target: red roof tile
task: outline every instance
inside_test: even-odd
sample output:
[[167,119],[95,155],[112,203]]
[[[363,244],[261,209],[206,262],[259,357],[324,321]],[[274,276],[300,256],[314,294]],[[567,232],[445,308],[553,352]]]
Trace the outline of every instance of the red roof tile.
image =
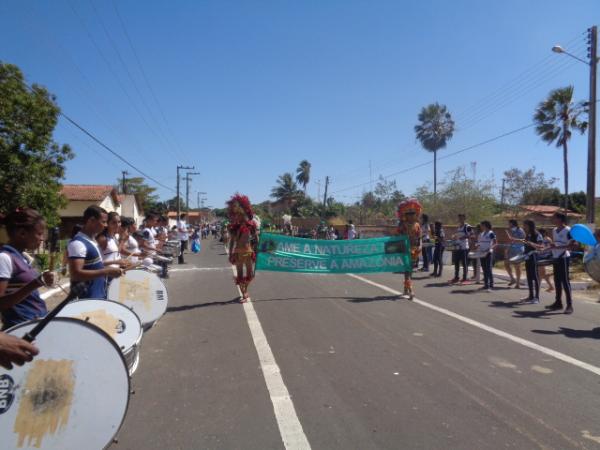
[[[61,192],[68,200],[75,201],[100,201],[104,199],[114,191],[114,187],[110,185],[63,185]],[[116,199],[119,199],[117,194]]]

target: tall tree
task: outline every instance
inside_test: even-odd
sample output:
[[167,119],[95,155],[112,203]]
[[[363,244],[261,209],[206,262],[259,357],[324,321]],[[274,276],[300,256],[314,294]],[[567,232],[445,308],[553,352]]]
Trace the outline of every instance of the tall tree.
[[306,196],[306,191],[307,185],[310,180],[310,176],[311,166],[310,162],[306,160],[302,160],[299,164],[298,168],[296,170],[296,182],[303,186],[304,192]]
[[294,201],[298,199],[301,194],[295,181],[291,173],[287,172],[279,176],[277,181],[277,185],[272,188],[271,197],[276,199],[277,201],[281,201],[286,202],[289,208]]
[[[155,194],[156,188],[150,186],[145,183],[145,179],[142,177],[132,177],[130,178],[126,178],[125,183],[127,193],[135,195],[143,209],[147,212],[151,211],[157,208],[159,201],[159,197]],[[119,179],[117,181],[120,185],[123,181]]]
[[504,189],[502,197],[504,203],[509,205],[528,204],[544,204],[540,201],[536,201],[536,195],[540,193],[545,192],[552,189],[554,184],[557,180],[555,177],[547,178],[543,172],[538,172],[534,166],[524,171],[514,167],[504,172]]
[[441,105],[436,102],[425,107],[424,106],[418,116],[419,123],[414,127],[416,137],[426,151],[433,152],[434,156],[434,201],[437,194],[437,154],[438,150],[445,148],[448,142],[453,136],[455,125],[450,113],[445,105]]
[[572,135],[572,130],[576,130],[583,134],[587,128],[587,122],[580,120],[580,116],[586,112],[586,108],[583,102],[574,103],[573,97],[574,89],[572,85],[563,88],[559,88],[551,91],[546,99],[539,104],[534,114],[534,121],[536,125],[536,133],[549,145],[554,143],[558,148],[562,147],[563,153],[564,183],[564,207],[566,211],[569,207],[569,197],[568,184],[569,180],[568,165],[568,142]]
[[58,210],[67,203],[60,193],[62,180],[65,174],[65,163],[74,156],[69,145],[60,145],[53,140],[53,133],[60,111],[54,96],[43,87],[35,84],[29,89],[25,83],[23,75],[17,66],[0,62],[0,211],[5,212],[24,206],[32,207],[42,214],[51,226],[59,221]]

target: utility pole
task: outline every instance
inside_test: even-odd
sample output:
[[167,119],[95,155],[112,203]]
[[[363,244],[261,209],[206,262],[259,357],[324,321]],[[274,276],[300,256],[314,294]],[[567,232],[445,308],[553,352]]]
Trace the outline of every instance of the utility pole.
[[504,205],[505,197],[505,188],[506,178],[503,178],[502,180],[501,197],[501,205]]
[[191,175],[198,175],[201,173],[197,172],[187,172],[185,177],[183,178],[186,182],[186,211],[189,211],[189,193],[190,183],[192,179]]
[[180,201],[180,177],[179,172],[181,169],[188,170],[192,170],[196,168],[193,166],[191,167],[179,165],[177,167],[177,176],[176,191],[177,199],[176,197],[177,209],[177,220],[179,220],[181,208]]
[[316,183],[318,188],[317,199],[320,199],[321,195],[321,180],[319,179],[314,182]]
[[373,190],[373,183],[372,168],[372,164],[370,159],[369,161],[369,169],[370,187],[370,192],[374,191]]
[[122,192],[123,194],[127,194],[126,189],[126,175],[129,175],[128,171],[124,171],[126,170],[122,171]]
[[588,162],[587,185],[586,208],[587,223],[591,224],[595,224],[595,202],[596,160],[596,107],[597,97],[596,93],[597,81],[597,65],[598,61],[597,50],[597,26],[592,26],[588,31],[589,56],[590,60],[590,76],[588,124]]
[[324,190],[324,192],[323,204],[326,208],[327,204],[327,199],[329,180],[329,176],[326,176]]
[[200,199],[202,198],[199,196],[204,195],[208,194],[205,192],[204,192],[197,192],[197,207],[200,209],[202,202],[202,207],[205,199],[205,198]]

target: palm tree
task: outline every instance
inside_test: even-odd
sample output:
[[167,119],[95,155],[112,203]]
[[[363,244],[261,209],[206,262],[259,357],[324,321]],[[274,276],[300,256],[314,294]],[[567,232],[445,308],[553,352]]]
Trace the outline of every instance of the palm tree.
[[302,160],[299,164],[298,168],[296,170],[296,182],[301,185],[302,185],[304,190],[304,194],[306,195],[306,191],[307,185],[310,181],[310,177],[311,163],[306,160]]
[[454,127],[455,125],[450,113],[445,105],[441,105],[436,102],[425,107],[424,106],[418,116],[419,123],[414,128],[416,135],[422,146],[426,151],[433,152],[434,156],[434,201],[437,191],[437,151],[446,147],[448,141],[453,137]]
[[563,151],[564,181],[564,194],[565,192],[564,204],[565,212],[569,206],[568,189],[568,142],[571,137],[573,128],[583,134],[587,128],[587,122],[579,120],[580,115],[586,112],[586,108],[585,103],[581,102],[577,103],[573,102],[574,87],[572,85],[563,88],[559,88],[551,91],[546,99],[539,104],[534,115],[535,129],[537,134],[549,145],[555,143],[556,147],[562,147]]
[[293,202],[298,199],[300,192],[296,183],[291,173],[287,172],[279,176],[277,181],[277,185],[273,187],[271,193],[271,197],[276,199],[278,201],[286,202],[289,208]]

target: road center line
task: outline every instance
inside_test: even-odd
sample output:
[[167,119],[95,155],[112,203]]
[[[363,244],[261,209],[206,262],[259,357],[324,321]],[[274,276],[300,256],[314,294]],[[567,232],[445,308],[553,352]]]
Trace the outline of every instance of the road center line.
[[[557,351],[511,334],[448,310],[416,298],[413,298],[412,302],[463,322],[495,335],[540,352],[547,355],[600,376],[600,368]],[[380,284],[358,275],[354,274],[347,274],[348,276],[381,289],[391,294],[400,296],[402,293],[387,286]]]
[[[292,400],[282,378],[281,371],[277,364],[251,300],[243,304],[245,315],[258,356],[261,368],[274,410],[275,416],[283,443],[287,450],[311,450],[310,445],[299,420]],[[235,277],[236,275],[236,268],[231,265]],[[238,292],[242,295],[238,286]]]

